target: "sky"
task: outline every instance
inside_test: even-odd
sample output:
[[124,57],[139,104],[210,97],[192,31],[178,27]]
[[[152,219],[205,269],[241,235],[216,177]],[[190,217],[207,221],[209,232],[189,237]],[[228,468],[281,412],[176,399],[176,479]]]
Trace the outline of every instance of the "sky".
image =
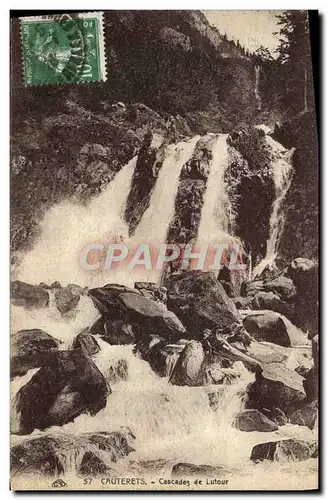
[[218,28],[222,34],[226,33],[228,38],[238,40],[246,48],[252,51],[256,50],[261,45],[267,47],[273,55],[274,51],[278,45],[278,37],[273,35],[273,32],[280,30],[274,14],[280,14],[284,11],[273,10],[233,11],[212,11],[208,10],[203,12],[210,23]]

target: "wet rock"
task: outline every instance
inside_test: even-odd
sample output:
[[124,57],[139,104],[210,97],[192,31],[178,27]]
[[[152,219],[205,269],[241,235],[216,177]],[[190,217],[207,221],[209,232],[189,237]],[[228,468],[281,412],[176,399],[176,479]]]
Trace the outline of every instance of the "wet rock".
[[255,295],[251,303],[252,309],[259,310],[269,310],[274,311],[278,313],[284,314],[288,314],[291,310],[291,306],[282,301],[279,296],[275,293],[271,291],[272,292],[260,292]]
[[39,286],[47,290],[48,289],[50,289],[50,286],[43,282],[40,282]]
[[158,375],[163,376],[170,376],[172,372],[181,353],[184,349],[186,345],[186,341],[182,340],[174,344],[168,344],[166,340],[155,344],[150,350],[147,357],[147,361],[149,362],[151,367]]
[[220,270],[218,275],[218,279],[222,285],[227,294],[230,298],[234,297],[234,294],[232,281],[231,276],[231,272],[228,267],[225,264]]
[[73,342],[72,348],[75,349],[81,349],[85,354],[89,355],[93,355],[99,352],[100,350],[99,344],[93,336],[87,333],[82,332],[76,336]]
[[131,325],[138,330],[139,335],[145,335],[155,333],[165,338],[174,339],[182,338],[186,332],[185,328],[175,314],[167,309],[162,303],[143,297],[137,290],[127,291],[114,290],[105,287],[90,290],[89,293],[96,306],[105,317],[121,319]]
[[233,302],[227,295],[221,284],[211,272],[197,271],[187,271],[180,275],[172,278],[168,290],[168,308],[176,314],[186,327],[188,332],[188,337],[199,339],[203,337],[204,329],[229,328],[235,326],[239,321],[238,312]]
[[62,288],[62,287],[59,281],[54,281],[50,286],[51,289],[54,290]]
[[136,337],[132,325],[129,324],[119,319],[109,319],[105,317],[101,317],[91,328],[89,332],[95,335],[100,335],[102,339],[112,345],[128,345],[136,343]]
[[269,410],[264,408],[260,411],[272,421],[276,423],[278,426],[282,426],[287,424],[288,422],[286,415],[281,409],[277,408],[273,408]]
[[254,447],[251,454],[251,460],[255,462],[266,460],[275,461],[301,461],[306,460],[314,456],[317,452],[318,447],[317,443],[310,443],[305,441],[294,439],[287,439],[282,441],[268,442],[259,444]]
[[241,295],[244,297],[252,297],[256,295],[257,293],[265,291],[264,290],[264,284],[263,280],[254,280],[256,281],[249,282],[245,282],[242,284],[241,291]]
[[101,315],[110,318],[117,318],[116,310],[117,306],[116,298],[121,294],[125,292],[134,293],[140,295],[139,291],[135,289],[127,287],[124,285],[114,283],[112,284],[108,284],[102,287],[90,289],[88,293],[92,300],[95,306],[99,311]]
[[244,410],[238,413],[235,417],[233,422],[233,426],[242,431],[250,432],[252,431],[265,432],[269,432],[277,430],[278,428],[277,424],[269,419],[258,410],[253,410]]
[[55,298],[56,306],[59,311],[62,315],[64,315],[68,313],[76,307],[79,302],[81,296],[77,294],[71,290],[67,288],[62,288],[55,293]]
[[[96,474],[103,465],[95,458],[105,457],[106,463],[115,462],[115,463],[135,450],[133,447],[135,437],[130,429],[122,427],[119,431],[109,432],[101,431],[103,432],[84,433],[79,435],[61,434],[48,435],[36,438],[26,439],[20,444],[11,448],[11,475],[23,476],[31,474],[39,476],[53,476],[57,477],[66,472],[66,460],[68,456],[82,457],[81,463],[77,457],[75,464],[76,469],[74,473],[84,475],[88,469],[91,475]],[[112,475],[113,469],[109,468],[106,474]]]
[[68,284],[66,288],[74,294],[77,295],[81,295],[83,292],[83,288],[81,286],[74,284]]
[[313,401],[318,399],[319,397],[319,374],[318,370],[319,369],[314,366],[305,374],[304,386],[308,401]]
[[290,422],[297,425],[310,427],[308,428],[314,429],[318,415],[318,402],[317,400],[307,404],[306,404],[292,413],[290,417]]
[[141,294],[143,290],[144,290],[148,292],[154,300],[161,302],[165,304],[166,304],[167,298],[167,288],[165,287],[159,286],[158,284],[150,282],[136,282],[134,286],[135,288],[136,289],[140,291]]
[[109,453],[110,460],[113,462],[117,462],[129,454],[135,451],[134,442],[136,437],[129,427],[121,426],[119,431],[108,432],[102,431],[87,433],[83,436],[86,438],[89,445],[88,448],[95,447],[98,452],[100,450]]
[[12,476],[17,475],[25,475],[32,474],[36,476],[57,476],[64,473],[64,468],[57,450],[59,450],[62,442],[61,438],[45,436],[43,437],[27,440],[11,449],[11,472]]
[[292,280],[295,285],[300,292],[305,292],[307,288],[312,286],[317,287],[318,281],[318,264],[316,261],[305,258],[300,257],[293,260],[287,270],[287,274]]
[[154,147],[152,144],[153,134],[149,130],[145,135],[138,156],[131,183],[131,186],[128,195],[124,215],[124,220],[129,224],[129,235],[134,234],[135,230],[139,223],[143,215],[149,206],[152,193],[155,187],[156,181],[163,164],[165,157],[165,146]]
[[290,278],[282,275],[270,281],[269,281],[264,284],[264,290],[267,292],[273,292],[277,294],[283,301],[289,301],[295,298],[297,291],[295,286],[293,282]]
[[[116,477],[115,471],[109,467],[94,453],[88,450],[83,456],[78,472],[81,476],[92,476],[92,477],[100,475],[106,475],[112,477]],[[114,476],[112,474],[114,471]]]
[[243,320],[243,324],[246,329],[256,341],[266,341],[278,344],[286,347],[290,346],[290,341],[286,327],[284,322],[280,315],[272,311],[266,310],[267,311],[251,312],[247,314],[247,315]]
[[185,385],[190,387],[203,385],[205,374],[205,353],[201,342],[195,341],[189,341],[178,358],[169,381],[174,385],[185,386]]
[[28,308],[41,308],[49,306],[49,294],[44,288],[40,286],[36,286],[20,281],[15,281],[11,283],[11,301],[13,305],[18,306],[22,306]]
[[276,312],[267,310],[263,310],[259,311],[252,311],[243,317],[243,325],[255,340],[271,342],[286,347],[305,344],[307,342],[305,334],[282,315]]
[[261,363],[262,373],[256,373],[255,381],[247,387],[247,396],[246,407],[252,409],[259,409],[266,408],[268,409],[279,408],[285,412],[291,406],[298,403],[306,398],[306,396],[303,384],[304,379],[299,374],[292,370],[282,363],[271,362],[273,363]]
[[216,477],[225,475],[227,470],[223,467],[217,466],[216,467],[208,465],[197,465],[189,463],[178,463],[173,466],[171,475],[174,477],[197,477],[216,476]]
[[35,429],[42,430],[54,425],[63,425],[73,420],[79,415],[86,412],[95,415],[98,411],[106,406],[107,398],[111,391],[104,377],[93,362],[90,357],[85,355],[81,349],[71,351],[60,351],[32,377],[30,381],[20,389],[15,398],[16,426],[13,432],[20,434],[29,434]]
[[235,297],[237,298],[232,298],[232,300],[238,310],[241,309],[248,309],[251,305],[252,301],[250,298],[244,297]]
[[222,385],[230,385],[240,378],[241,374],[237,371],[231,368],[220,367],[216,365],[212,365],[207,368],[206,373],[207,384]]
[[52,354],[56,352],[61,342],[42,330],[38,329],[32,329],[30,330],[21,330],[11,336],[11,377],[22,376],[30,369],[40,367],[47,361]]

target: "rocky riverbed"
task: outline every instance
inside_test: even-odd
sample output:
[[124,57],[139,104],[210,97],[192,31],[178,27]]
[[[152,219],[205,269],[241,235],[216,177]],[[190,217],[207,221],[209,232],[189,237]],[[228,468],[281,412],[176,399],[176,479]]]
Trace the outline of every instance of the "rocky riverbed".
[[230,478],[231,490],[241,477],[257,477],[264,469],[285,475],[287,467],[292,482],[304,466],[293,466],[295,462],[308,463],[307,470],[313,470],[318,456],[317,432],[318,422],[318,374],[319,362],[316,293],[317,263],[297,257],[282,271],[267,268],[260,276],[243,284],[241,297],[229,297],[220,281],[211,272],[189,271],[170,276],[166,288],[150,282],[137,282],[134,288],[112,283],[92,289],[71,284],[63,286],[58,282],[36,286],[16,280],[11,286],[12,313],[11,360],[12,392],[12,474],[19,477],[34,474],[56,478],[70,473],[80,477],[119,477],[126,476],[166,478],[187,477]]

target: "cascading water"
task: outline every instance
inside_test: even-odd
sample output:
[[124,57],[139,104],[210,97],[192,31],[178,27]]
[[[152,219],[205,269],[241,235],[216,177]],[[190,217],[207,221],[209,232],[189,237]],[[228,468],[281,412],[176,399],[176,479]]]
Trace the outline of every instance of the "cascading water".
[[258,65],[256,65],[255,68],[255,97],[257,105],[257,109],[259,112],[262,108],[262,102],[260,92],[260,77],[261,67]]
[[199,137],[197,136],[186,143],[180,143],[170,146],[167,156],[160,171],[149,206],[142,218],[135,234],[135,239],[146,240],[150,240],[155,243],[160,244],[164,244],[169,224],[174,212],[174,202],[178,187],[179,177],[183,165],[188,161],[192,154]]
[[224,181],[224,174],[228,164],[228,149],[227,140],[228,134],[220,134],[217,139],[212,151],[212,160],[209,175],[207,182],[197,239],[197,243],[224,243],[232,240],[228,233],[230,213],[231,213],[229,199]]
[[[44,431],[35,430],[28,438],[49,435],[74,436],[73,444],[62,450],[61,462],[66,472],[74,473],[83,455],[79,447],[79,436],[84,432],[117,430],[127,425],[136,436],[135,451],[117,463],[108,463],[123,477],[134,475],[136,465],[154,460],[161,464],[161,474],[170,477],[172,466],[178,462],[224,466],[232,489],[245,488],[245,480],[252,484],[265,482],[267,489],[273,488],[279,480],[296,487],[300,476],[310,485],[316,463],[313,459],[298,464],[265,463],[256,466],[249,460],[252,447],[261,442],[293,437],[312,439],[316,431],[303,427],[287,425],[274,432],[242,432],[232,427],[233,416],[242,408],[246,387],[255,377],[241,364],[234,365],[237,375],[231,382],[220,385],[209,384],[202,387],[173,386],[168,382],[177,358],[173,353],[167,361],[167,377],[161,378],[154,373],[147,362],[134,355],[132,346],[113,346],[97,338],[101,350],[93,359],[110,384],[113,393],[108,396],[106,407],[93,416],[82,414],[72,422],[61,427],[52,427]],[[129,244],[149,240],[164,243],[173,211],[181,167],[191,156],[199,138],[195,137],[186,143],[180,143],[169,148],[152,196],[149,209],[145,213],[133,238],[128,239],[128,231],[122,217],[131,181],[135,159],[122,169],[103,193],[86,207],[66,203],[56,206],[46,215],[42,227],[42,235],[31,252],[26,255],[19,270],[18,278],[31,283],[59,280],[63,283],[74,282],[84,285],[114,281],[131,286],[138,278],[154,280],[154,276],[118,271],[106,276],[84,272],[72,262],[72,252],[78,253],[83,246],[91,241],[105,241],[106,235],[122,237]],[[229,202],[224,183],[224,173],[228,163],[227,135],[219,135],[215,143],[198,234],[198,241],[223,243],[232,239],[228,232],[230,215]],[[82,296],[76,309],[66,319],[60,315],[51,296],[50,307],[34,311],[12,306],[12,329],[41,328],[63,342],[61,349],[70,348],[73,338],[86,327],[92,325],[99,316],[90,299]],[[291,181],[291,167],[286,158],[281,157],[272,164],[277,194],[270,222],[270,237],[267,254],[268,259],[275,255],[283,221],[282,203]],[[125,379],[114,380],[112,367],[123,359],[128,370]],[[36,370],[31,370],[23,377],[16,377],[12,383],[12,396],[33,376]],[[279,153],[286,151],[268,136],[267,141]],[[13,435],[12,445],[21,443],[27,436]]]
[[34,245],[33,249],[25,255],[14,278],[37,285],[41,281],[49,283],[57,280],[63,283],[78,283],[82,286],[95,285],[104,281],[101,272],[93,273],[82,268],[79,261],[80,252],[88,245],[95,242],[105,244],[113,238],[127,238],[128,228],[123,219],[124,208],[129,191],[133,172],[136,162],[136,157],[120,170],[101,195],[95,198],[86,206],[66,202],[57,204],[47,212],[41,224],[41,235]]
[[273,140],[270,136],[266,136],[266,140],[276,157],[272,163],[272,169],[276,195],[274,202],[272,206],[272,211],[269,224],[269,238],[267,242],[267,246],[265,258],[253,269],[253,276],[260,275],[267,265],[272,265],[275,261],[281,236],[283,231],[285,219],[284,215],[283,206],[284,201],[291,184],[293,172],[293,168],[291,162],[291,156],[294,150],[287,151],[282,145]]

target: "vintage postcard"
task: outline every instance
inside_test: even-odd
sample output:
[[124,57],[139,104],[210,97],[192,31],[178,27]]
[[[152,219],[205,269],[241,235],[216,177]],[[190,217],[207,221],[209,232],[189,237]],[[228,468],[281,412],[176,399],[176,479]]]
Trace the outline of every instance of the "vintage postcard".
[[93,11],[89,12],[11,13],[11,490],[194,491],[318,490],[319,346],[318,305],[318,142],[314,92],[312,26],[318,17],[314,11],[174,11]]

